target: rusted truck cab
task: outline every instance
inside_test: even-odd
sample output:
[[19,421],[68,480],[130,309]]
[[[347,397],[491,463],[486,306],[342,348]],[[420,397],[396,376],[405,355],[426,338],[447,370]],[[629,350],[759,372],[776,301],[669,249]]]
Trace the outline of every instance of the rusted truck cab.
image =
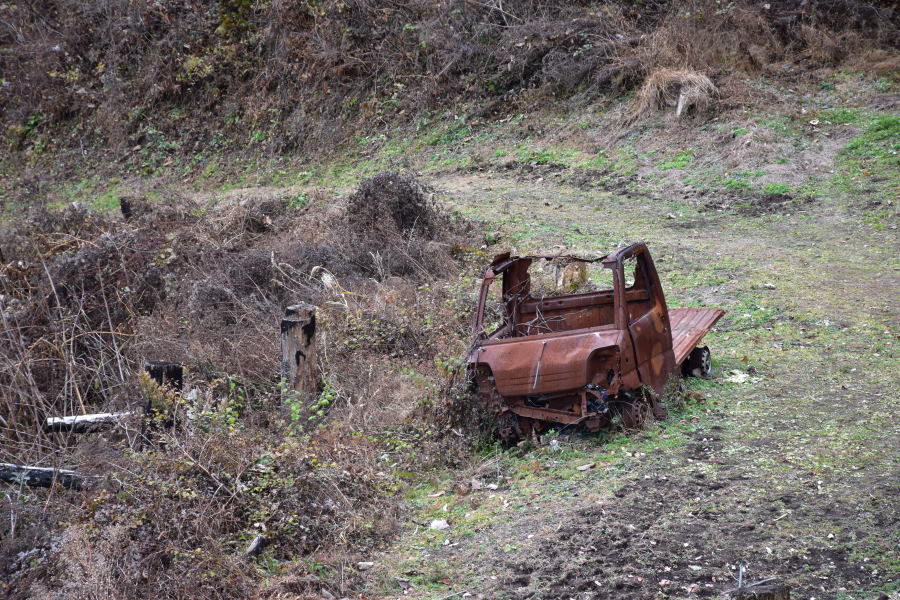
[[[706,375],[710,369],[709,349],[696,346],[724,312],[718,309],[697,308],[669,310],[652,257],[645,243],[635,243],[598,259],[497,255],[484,274],[474,326],[475,342],[467,360],[474,381],[476,403],[495,413],[499,436],[508,443],[534,432],[539,432],[550,424],[583,425],[594,431],[618,418],[625,427],[637,427],[652,410],[660,418],[666,415],[659,400],[668,379],[681,367],[684,373]],[[598,263],[612,272],[612,288],[565,295],[532,295],[530,268],[536,259],[574,263]],[[499,321],[491,332],[487,330],[486,316],[490,297],[499,283]]]

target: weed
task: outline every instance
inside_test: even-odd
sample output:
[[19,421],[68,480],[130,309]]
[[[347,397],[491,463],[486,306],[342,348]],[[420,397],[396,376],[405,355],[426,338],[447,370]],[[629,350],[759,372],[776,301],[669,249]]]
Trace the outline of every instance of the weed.
[[595,155],[578,163],[577,166],[584,169],[607,169],[612,165],[612,161],[605,150],[601,150]]
[[291,196],[288,200],[288,208],[294,210],[299,210],[305,208],[309,203],[309,197],[305,194],[296,194],[298,195]]
[[679,170],[684,170],[689,166],[693,158],[693,150],[686,150],[677,154],[669,160],[658,165],[660,170],[670,170],[674,169]]
[[577,151],[565,148],[551,148],[545,149],[526,146],[521,146],[516,151],[516,156],[521,162],[538,165],[556,164],[571,165],[579,155]]
[[829,122],[836,125],[853,124],[858,123],[861,119],[863,115],[862,110],[851,108],[841,108],[827,111],[823,111],[818,114],[819,120]]
[[777,183],[766,184],[762,189],[762,193],[769,195],[778,195],[783,196],[791,194],[791,186],[787,184]]
[[726,189],[730,190],[739,191],[751,189],[752,185],[745,179],[741,178],[728,178],[723,181],[723,185]]

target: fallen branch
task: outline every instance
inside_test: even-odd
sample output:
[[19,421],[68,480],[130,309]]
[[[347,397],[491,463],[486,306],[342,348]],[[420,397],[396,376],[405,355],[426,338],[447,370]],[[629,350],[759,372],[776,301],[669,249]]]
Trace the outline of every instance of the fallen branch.
[[0,463],[0,481],[17,485],[25,485],[35,487],[50,487],[55,483],[67,488],[80,489],[97,478],[82,476],[72,470],[29,466],[22,466],[6,463]]
[[87,433],[115,426],[122,417],[134,414],[130,412],[122,412],[120,413],[105,413],[78,415],[58,417],[47,417],[44,429],[47,432],[58,432]]

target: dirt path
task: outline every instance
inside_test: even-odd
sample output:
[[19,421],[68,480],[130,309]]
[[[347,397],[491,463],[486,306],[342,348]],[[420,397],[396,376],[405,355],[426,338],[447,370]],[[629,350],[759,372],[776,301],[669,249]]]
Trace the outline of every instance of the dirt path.
[[559,452],[549,445],[491,458],[472,473],[480,484],[492,480],[496,485],[464,495],[449,492],[454,482],[439,479],[409,495],[421,519],[445,518],[452,527],[444,532],[411,527],[396,546],[371,591],[387,596],[442,597],[455,593],[487,598],[645,598],[718,596],[735,587],[740,564],[750,580],[780,577],[792,585],[793,598],[873,598],[896,589],[900,565],[898,554],[898,432],[895,393],[900,382],[896,353],[900,272],[895,231],[874,231],[836,200],[822,198],[791,215],[710,210],[690,202],[487,176],[453,175],[437,181],[438,188],[460,211],[498,224],[506,244],[521,252],[563,244],[578,250],[606,253],[623,241],[648,240],[672,306],[715,303],[729,312],[708,340],[716,358],[714,380],[689,383],[696,400],[665,422],[636,435],[558,438]]

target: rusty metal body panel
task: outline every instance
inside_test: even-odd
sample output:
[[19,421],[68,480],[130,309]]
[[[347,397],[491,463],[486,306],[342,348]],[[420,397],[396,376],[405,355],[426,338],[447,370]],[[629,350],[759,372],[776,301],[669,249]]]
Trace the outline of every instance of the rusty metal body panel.
[[682,309],[673,309],[669,312],[672,329],[673,347],[676,363],[682,363],[693,349],[705,335],[725,313],[723,310],[710,308],[686,308]]
[[[514,439],[531,430],[540,431],[546,423],[584,424],[594,431],[620,413],[626,425],[640,419],[642,412],[652,409],[659,415],[663,410],[657,401],[667,380],[724,312],[718,309],[668,309],[654,264],[646,245],[638,242],[599,259],[537,256],[516,257],[505,254],[497,256],[485,272],[474,327],[475,343],[467,359],[477,387],[476,399],[486,408],[495,410],[499,418],[501,438]],[[570,262],[599,262],[612,272],[613,289],[549,297],[532,297],[529,268],[535,259],[562,260]],[[489,290],[498,277],[501,281],[503,323],[492,333],[484,329]],[[634,268],[630,284],[625,273],[626,263]],[[638,392],[650,388],[653,393]]]

